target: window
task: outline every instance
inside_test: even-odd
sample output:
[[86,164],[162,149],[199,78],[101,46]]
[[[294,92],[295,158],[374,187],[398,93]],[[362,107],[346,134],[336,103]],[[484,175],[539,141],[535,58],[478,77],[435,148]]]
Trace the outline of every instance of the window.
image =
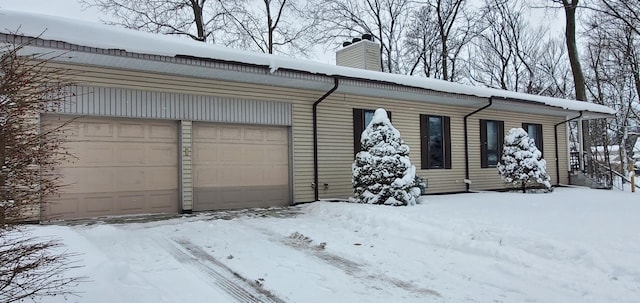
[[[353,108],[353,118],[354,140],[354,155],[361,151],[361,145],[360,141],[362,133],[366,127],[371,121],[376,110],[364,109],[357,109]],[[390,111],[386,111],[390,120],[392,119],[392,115]]]
[[481,157],[481,168],[496,167],[500,160],[503,145],[504,135],[504,121],[486,120],[480,120]]
[[421,169],[451,169],[451,145],[450,122],[450,117],[444,116],[424,115],[420,115],[421,147]]
[[534,141],[536,146],[541,153],[543,153],[543,138],[542,125],[540,124],[522,123],[522,127]]

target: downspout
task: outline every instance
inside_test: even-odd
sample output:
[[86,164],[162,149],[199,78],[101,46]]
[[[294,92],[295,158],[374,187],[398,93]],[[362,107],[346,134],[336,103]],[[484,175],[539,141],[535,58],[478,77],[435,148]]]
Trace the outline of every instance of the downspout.
[[469,181],[470,177],[469,160],[468,134],[468,123],[467,119],[471,116],[491,106],[492,105],[494,96],[490,96],[489,99],[489,103],[486,105],[464,116],[464,132],[465,154],[465,181],[466,191],[469,192],[470,190],[470,186]]
[[[555,151],[556,173],[556,185],[560,185],[560,173],[559,162],[558,141],[558,136],[557,129],[559,125],[578,119],[582,117],[584,112],[580,111],[578,116],[558,123],[554,125],[554,131],[555,147]],[[582,161],[582,159],[579,160]]]
[[339,82],[337,77],[334,78],[334,86],[316,101],[314,102],[312,110],[313,136],[313,161],[314,177],[312,185],[314,189],[314,201],[319,201],[319,189],[318,182],[319,184],[318,161],[318,142],[317,119],[317,106],[336,90],[339,86]]

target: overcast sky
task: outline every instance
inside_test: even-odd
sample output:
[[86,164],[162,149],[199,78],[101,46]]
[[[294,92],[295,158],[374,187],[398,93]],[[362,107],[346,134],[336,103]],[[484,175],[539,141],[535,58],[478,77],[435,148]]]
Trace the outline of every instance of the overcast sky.
[[[61,16],[95,22],[100,22],[100,18],[105,19],[106,17],[100,13],[94,8],[90,8],[83,10],[77,0],[0,0],[0,8],[25,11],[35,12],[52,15]],[[535,24],[552,24],[551,31],[554,36],[562,33],[564,26],[564,16],[556,10],[551,11],[542,9],[534,9],[529,16],[530,21]],[[314,58],[309,59],[325,63],[335,64],[335,54],[331,51],[324,51],[321,47],[317,47]]]
[[52,15],[63,16],[78,19],[99,22],[100,14],[94,9],[90,9],[83,11],[80,4],[75,0],[0,0],[0,8],[18,10],[35,12]]

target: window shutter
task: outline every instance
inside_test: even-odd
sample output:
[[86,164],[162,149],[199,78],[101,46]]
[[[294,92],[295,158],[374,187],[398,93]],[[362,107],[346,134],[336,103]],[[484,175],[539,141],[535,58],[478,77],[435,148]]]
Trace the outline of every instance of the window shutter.
[[488,166],[487,143],[487,133],[486,120],[480,120],[480,137],[481,159],[481,167],[483,168],[487,168]]
[[498,121],[498,163],[501,163],[501,159],[503,150],[504,140],[504,122],[502,121]]
[[354,136],[353,134],[354,142],[354,155],[358,153],[361,149],[361,142],[360,144],[361,135],[364,129],[363,127],[364,121],[364,112],[362,109],[358,109],[354,108],[353,111],[353,126]]
[[445,144],[445,161],[444,166],[445,164],[445,169],[451,169],[452,167],[451,162],[451,138],[450,121],[450,117],[446,116],[443,116],[443,127],[444,135],[443,133]]
[[429,166],[429,147],[428,136],[429,132],[428,127],[428,116],[426,115],[420,114],[420,135],[421,141],[420,139],[421,145],[421,168],[426,170]]

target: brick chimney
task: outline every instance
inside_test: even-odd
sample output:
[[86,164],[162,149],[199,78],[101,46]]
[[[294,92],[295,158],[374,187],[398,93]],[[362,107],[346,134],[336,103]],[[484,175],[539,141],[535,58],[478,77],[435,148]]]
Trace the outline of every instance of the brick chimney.
[[378,43],[374,42],[371,34],[365,34],[360,38],[355,38],[350,42],[344,42],[342,48],[336,52],[336,64],[339,66],[343,66],[376,71],[381,71],[381,65],[380,46]]

